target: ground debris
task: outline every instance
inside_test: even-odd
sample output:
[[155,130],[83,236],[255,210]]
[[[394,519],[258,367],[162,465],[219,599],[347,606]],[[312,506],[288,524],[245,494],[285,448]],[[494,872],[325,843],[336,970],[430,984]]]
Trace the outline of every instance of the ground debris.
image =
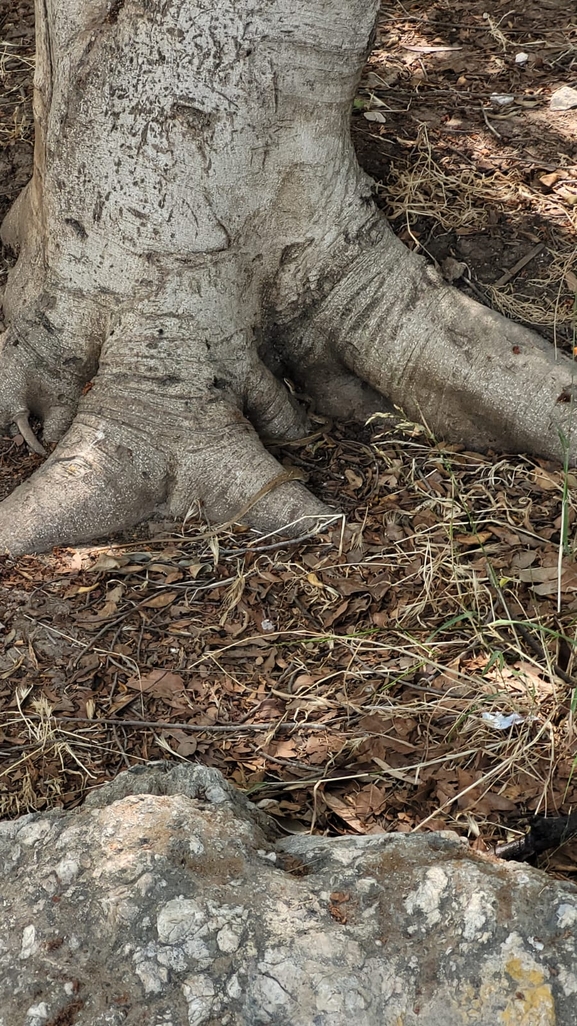
[[[572,537],[576,514],[577,482],[546,461],[495,454],[481,455],[438,443],[411,424],[398,428],[378,419],[366,428],[333,428],[289,453],[328,502],[339,500],[348,518],[347,529],[263,551],[257,536],[240,527],[219,536],[199,520],[180,530],[157,523],[107,546],[56,550],[53,554],[4,563],[0,607],[6,642],[0,666],[1,691],[0,806],[4,815],[80,801],[85,792],[126,766],[153,759],[194,759],[216,767],[280,819],[287,829],[364,833],[450,827],[486,850],[520,836],[534,814],[568,815],[575,805],[574,664],[577,588]],[[562,508],[569,527],[567,548],[559,559]]]
[[[423,426],[374,421],[368,428],[319,426],[306,445],[277,453],[306,474],[312,490],[347,514],[348,528],[299,543],[263,543],[240,527],[218,537],[202,522],[157,525],[103,547],[68,549],[0,564],[0,816],[79,803],[87,792],[128,766],[159,759],[199,761],[218,768],[277,818],[285,832],[359,833],[451,828],[483,851],[522,838],[535,815],[570,816],[576,805],[575,758],[577,578],[575,551],[577,476],[545,461],[492,453],[481,455],[436,442]],[[573,80],[577,19],[573,0],[528,1],[520,11],[486,19],[484,1],[383,3],[378,39],[357,103],[354,125],[357,149],[397,233],[411,246],[435,259],[461,288],[573,348],[576,280],[572,270],[577,223],[577,111],[550,113],[549,102],[562,78]],[[30,173],[32,155],[31,74],[33,59],[32,4],[0,2],[0,183],[0,213],[4,213]],[[0,498],[40,465],[19,434],[0,440]],[[550,871],[575,876],[575,840],[546,858]],[[0,288],[12,256],[3,254]]]

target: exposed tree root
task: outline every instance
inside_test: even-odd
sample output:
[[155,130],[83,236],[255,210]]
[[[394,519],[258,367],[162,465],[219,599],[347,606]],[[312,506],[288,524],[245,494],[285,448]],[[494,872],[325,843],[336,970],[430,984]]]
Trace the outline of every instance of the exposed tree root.
[[292,341],[299,355],[293,369],[315,367],[328,352],[414,420],[425,424],[439,439],[462,442],[474,448],[523,451],[562,460],[568,451],[573,462],[577,453],[574,420],[574,398],[577,393],[576,365],[562,354],[557,357],[552,346],[540,336],[481,305],[446,284],[434,269],[408,251],[383,223],[382,238],[361,255],[309,321],[301,337]]
[[166,0],[161,11],[126,0],[112,20],[101,0],[68,0],[66,18],[55,7],[40,5],[35,178],[7,220],[4,237],[21,253],[6,290],[5,314],[11,324],[1,343],[0,427],[15,423],[34,452],[43,449],[29,428],[29,413],[42,419],[44,444],[57,446],[37,473],[0,506],[0,549],[16,554],[89,539],[131,526],[157,509],[182,517],[197,503],[216,522],[242,517],[259,530],[274,530],[306,518],[313,522],[330,512],[279,464],[262,443],[306,435],[307,418],[282,379],[288,374],[325,414],[361,419],[394,404],[442,438],[562,457],[572,444],[573,366],[534,334],[466,299],[399,243],[373,206],[366,178],[356,164],[348,132],[349,113],[376,6],[375,0],[277,0],[264,8],[251,0],[221,0],[217,10],[194,0]]
[[[127,352],[119,367],[131,366],[132,374],[118,373],[118,351],[127,339],[114,345],[114,365],[108,365],[105,351],[92,387],[80,401],[75,422],[39,471],[0,506],[1,547],[15,554],[88,539],[126,528],[161,508],[183,517],[196,500],[217,523],[241,517],[262,531],[330,512],[299,483],[283,478],[282,468],[259,440],[259,434],[274,440],[294,438],[306,433],[306,419],[282,383],[258,360],[253,342],[242,340],[236,369],[227,362],[232,340],[223,345],[218,374],[200,358],[200,344],[179,340],[181,375],[162,374],[169,362],[168,352],[141,360],[143,341],[130,314],[123,322],[132,324],[132,356]],[[470,446],[528,450],[561,459],[572,434],[573,363],[563,357],[556,361],[551,347],[534,334],[481,307],[444,285],[422,261],[414,258],[387,232],[380,244],[361,256],[346,276],[309,316],[305,332],[285,328],[282,352],[287,366],[305,388],[309,381],[321,412],[366,416],[385,405],[376,388],[443,439],[464,441]],[[39,447],[23,411],[12,416],[28,444],[37,452]],[[169,331],[160,328],[163,348],[176,343]],[[182,375],[188,353],[191,370]]]

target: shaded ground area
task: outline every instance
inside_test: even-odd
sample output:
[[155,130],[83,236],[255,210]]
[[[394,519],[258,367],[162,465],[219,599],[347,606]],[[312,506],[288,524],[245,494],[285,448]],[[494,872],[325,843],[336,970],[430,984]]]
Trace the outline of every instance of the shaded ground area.
[[[20,3],[15,3],[11,0],[0,0],[0,221],[4,216],[15,197],[30,179],[33,147],[32,80],[34,65],[34,53],[33,0],[24,0]],[[7,268],[12,261],[10,255],[3,252],[0,246],[0,295],[5,284]]]
[[[0,813],[9,817],[33,808],[77,804],[88,789],[138,761],[169,758],[196,759],[220,767],[290,831],[369,832],[450,826],[482,849],[520,836],[532,814],[568,814],[577,801],[575,734],[577,589],[574,529],[577,477],[552,464],[500,453],[474,454],[435,442],[423,428],[377,420],[363,429],[318,422],[307,443],[284,448],[281,459],[306,471],[311,488],[347,513],[349,527],[330,536],[289,545],[241,531],[218,536],[199,520],[180,525],[156,523],[131,540],[1,564],[0,617],[5,649],[0,656]],[[445,274],[484,301],[540,328],[561,346],[574,344],[577,165],[577,110],[551,112],[550,98],[561,85],[577,86],[577,18],[572,1],[527,5],[519,15],[496,3],[487,19],[482,2],[384,4],[380,34],[355,107],[354,132],[361,159],[378,183],[379,199],[403,240],[439,261]],[[0,204],[8,205],[30,172],[31,5],[0,2]],[[0,494],[5,494],[40,461],[26,452],[20,437],[7,434],[1,445]],[[551,871],[575,874],[575,841],[546,858]]]
[[536,328],[563,347],[572,346],[574,338],[574,308],[577,285],[575,246],[577,223],[577,109],[551,110],[551,99],[561,86],[577,87],[577,16],[573,0],[529,1],[513,12],[507,3],[414,0],[408,3],[383,3],[376,46],[358,100],[354,124],[357,147],[363,164],[379,184],[380,202],[404,242],[438,260],[446,277],[489,305]]

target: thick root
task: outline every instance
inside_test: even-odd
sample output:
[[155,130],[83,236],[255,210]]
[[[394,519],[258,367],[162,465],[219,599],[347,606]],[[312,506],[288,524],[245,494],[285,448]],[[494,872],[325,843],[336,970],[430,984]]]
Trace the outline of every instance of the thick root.
[[78,418],[55,451],[31,478],[19,486],[0,505],[0,550],[14,556],[25,553],[46,551],[54,546],[84,541],[126,528],[151,514],[166,495],[167,487],[166,465],[160,454],[143,450],[142,440],[134,438],[132,447],[127,444],[127,435],[120,444],[104,424]]
[[577,388],[574,362],[562,355],[536,333],[501,316],[447,285],[433,268],[407,250],[383,223],[381,241],[362,253],[311,319],[307,330],[292,341],[296,357],[294,366],[306,375],[308,367],[339,360],[412,419],[426,425],[436,437],[482,450],[490,447],[508,451],[523,451],[561,460],[569,453],[572,463],[577,459],[577,435],[574,423],[574,398]]
[[[44,293],[24,311],[14,317],[8,329],[0,338],[0,364],[2,376],[2,387],[0,391],[0,429],[31,413],[43,421],[43,441],[54,443],[60,440],[73,422],[81,392],[96,370],[102,335],[102,313],[96,310],[88,295],[83,302],[79,297],[69,297],[64,290],[57,299]],[[34,448],[24,430],[25,440]]]
[[57,4],[38,4],[37,125],[34,180],[6,224],[6,236],[21,252],[6,289],[5,312],[10,325],[1,348],[0,427],[15,422],[32,449],[41,450],[29,427],[30,412],[43,420],[43,441],[59,443],[42,468],[0,507],[0,547],[15,554],[88,539],[128,527],[160,507],[182,517],[198,502],[215,521],[245,520],[262,530],[295,529],[300,517],[322,518],[325,508],[268,453],[259,439],[294,439],[306,433],[306,418],[282,381],[287,373],[320,410],[334,417],[363,419],[393,404],[438,436],[480,448],[520,449],[558,458],[577,452],[573,427],[573,365],[535,335],[465,298],[398,242],[372,205],[368,183],[355,161],[347,125],[377,5],[376,0],[318,4],[318,0],[276,0],[271,5],[222,0],[216,13],[204,0],[166,0],[159,15],[156,4],[104,4],[99,0],[69,0],[62,18]]
[[[102,349],[99,371],[70,430],[38,473],[0,506],[0,547],[15,554],[83,541],[126,528],[161,508],[183,518],[197,502],[213,522],[249,522],[256,530],[306,533],[330,512],[268,453],[259,439],[293,439],[306,433],[306,417],[285,387],[258,358],[253,334],[246,328],[226,337],[216,333],[209,342],[195,334],[193,318],[176,318],[144,308],[123,313]],[[574,365],[535,334],[482,307],[445,285],[433,270],[401,246],[384,224],[380,239],[359,256],[341,280],[293,331],[290,325],[277,335],[284,362],[325,413],[363,419],[394,404],[442,438],[480,448],[524,450],[555,458],[576,457],[573,417]],[[40,449],[29,428],[25,408],[12,413],[30,447]]]
[[[335,515],[305,489],[298,472],[282,467],[264,447],[255,431],[237,408],[216,397],[185,403],[156,399],[156,420],[131,381],[132,396],[111,394],[97,376],[94,388],[83,400],[74,424],[42,467],[0,504],[0,551],[15,556],[25,553],[44,551],[56,545],[75,544],[129,528],[161,509],[181,519],[199,505],[211,521],[218,523],[248,523],[260,532],[279,531],[289,536],[307,534]],[[264,405],[261,409],[265,424],[276,423],[274,415],[267,416]],[[273,395],[273,414],[279,405],[276,389]],[[102,391],[106,398],[106,414],[100,396]],[[299,422],[297,418],[289,423],[293,429]]]

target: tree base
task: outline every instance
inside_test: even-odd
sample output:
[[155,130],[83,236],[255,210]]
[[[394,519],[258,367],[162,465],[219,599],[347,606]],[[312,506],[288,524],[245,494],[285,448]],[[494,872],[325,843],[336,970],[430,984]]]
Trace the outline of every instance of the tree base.
[[284,381],[290,377],[323,414],[358,420],[395,405],[445,439],[562,457],[572,446],[573,366],[539,337],[463,297],[396,240],[372,203],[370,185],[355,161],[348,130],[349,112],[375,12],[368,3],[318,5],[310,0],[278,0],[267,13],[253,11],[249,0],[225,0],[216,16],[202,4],[176,0],[144,13],[132,0],[103,12],[101,0],[73,0],[65,24],[57,13],[40,11],[36,105],[37,129],[34,177],[5,222],[2,237],[20,253],[3,301],[9,327],[2,340],[0,422],[17,424],[31,448],[42,450],[28,426],[29,413],[42,419],[44,446],[57,446],[34,476],[0,505],[0,548],[15,554],[83,541],[131,526],[161,507],[181,518],[198,502],[212,521],[246,520],[259,530],[294,529],[304,516],[310,523],[330,512],[266,450],[266,442],[298,438],[307,433],[307,416]]

